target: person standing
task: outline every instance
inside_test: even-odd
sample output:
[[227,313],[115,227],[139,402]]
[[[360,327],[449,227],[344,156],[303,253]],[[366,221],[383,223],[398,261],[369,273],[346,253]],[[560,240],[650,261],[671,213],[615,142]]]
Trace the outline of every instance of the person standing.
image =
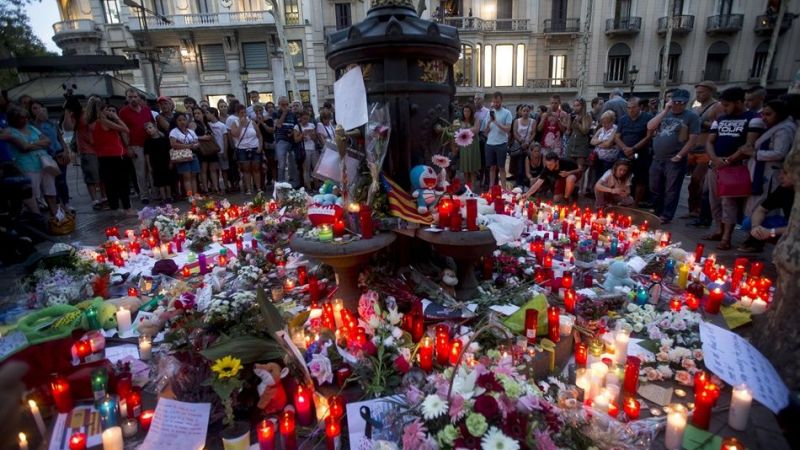
[[171,187],[174,181],[173,173],[170,167],[170,152],[171,146],[169,138],[164,135],[157,127],[153,121],[144,125],[148,136],[144,143],[144,152],[148,160],[151,169],[154,188],[159,190],[161,204],[172,202]]
[[477,120],[473,106],[467,103],[462,109],[461,129],[468,129],[472,131],[473,135],[472,142],[468,145],[462,146],[458,146],[459,166],[460,171],[464,174],[465,183],[473,192],[477,192],[480,187],[476,185],[477,175],[481,170],[480,145],[478,135],[478,131],[480,124]]
[[618,127],[615,125],[616,117],[613,111],[609,110],[604,112],[600,118],[600,125],[590,141],[596,155],[595,173],[592,179],[592,184],[603,175],[606,171],[610,169],[619,156],[619,149],[616,144],[615,139]]
[[40,201],[47,206],[53,216],[57,213],[55,180],[53,175],[44,170],[40,157],[47,155],[51,143],[48,137],[30,123],[30,113],[26,110],[13,105],[8,111],[7,119],[9,124],[8,133],[4,138],[8,143],[12,158],[17,169],[31,180],[32,197],[25,200],[25,204],[32,214],[39,214],[39,206],[37,202]]
[[74,211],[69,204],[70,199],[67,181],[67,172],[70,159],[69,147],[65,143],[61,129],[49,120],[48,109],[40,102],[35,100],[31,102],[31,114],[34,120],[34,126],[40,130],[50,141],[50,146],[47,153],[55,160],[58,165],[60,170],[60,174],[55,176],[55,184],[57,197],[57,201],[62,205],[65,211]]
[[534,137],[536,128],[536,121],[530,117],[530,107],[527,105],[520,105],[518,115],[515,119],[512,127],[513,139],[511,146],[518,145],[521,150],[518,154],[511,157],[509,168],[514,177],[516,186],[525,186],[525,160]]
[[[247,115],[249,119],[253,120],[256,118],[255,105],[260,104],[260,94],[254,90],[249,92],[250,106],[247,107]],[[263,114],[263,107],[262,112]]]
[[499,91],[493,94],[492,108],[482,122],[481,131],[486,134],[487,138],[485,147],[486,161],[486,166],[489,171],[489,185],[493,187],[498,180],[502,186],[505,179],[505,163],[509,141],[509,134],[511,127],[512,119],[512,115],[510,111],[502,106],[503,96]]
[[591,114],[594,124],[599,123],[600,115],[602,114],[604,105],[604,99],[600,97],[596,97],[591,100]]
[[554,152],[560,157],[564,156],[562,146],[562,135],[567,129],[569,120],[569,116],[561,109],[561,100],[559,95],[553,95],[550,99],[550,106],[546,112],[542,114],[537,127],[541,134],[541,146],[544,153]]
[[476,93],[473,99],[473,108],[475,112],[475,122],[478,126],[478,132],[476,135],[476,139],[478,139],[481,160],[480,165],[480,170],[477,181],[479,189],[477,191],[481,191],[483,187],[488,180],[488,173],[486,173],[486,162],[485,155],[486,135],[482,132],[481,128],[484,121],[489,115],[489,109],[484,104],[485,95],[481,93]]
[[[212,154],[207,154],[201,151],[197,153],[200,163],[199,188],[200,194],[206,194],[209,189],[209,182],[214,193],[218,193],[218,173],[219,151]],[[218,146],[217,142],[206,123],[205,113],[199,107],[195,107],[188,112],[192,119],[190,123],[190,127],[196,134],[200,143],[213,141]],[[212,165],[218,169],[210,171]]]
[[298,122],[296,115],[289,109],[289,98],[284,96],[279,98],[278,103],[278,109],[274,115],[276,131],[275,136],[276,140],[277,178],[277,182],[284,182],[288,181],[293,187],[299,188],[300,184],[298,177],[298,173],[293,150],[294,143],[293,136],[294,127]]
[[127,105],[119,111],[119,117],[130,131],[123,135],[123,141],[126,145],[128,157],[132,160],[135,170],[136,180],[140,196],[140,201],[144,204],[148,204],[151,196],[151,180],[150,171],[144,153],[144,142],[148,136],[145,130],[145,124],[154,122],[150,108],[143,102],[138,90],[131,87],[126,90]]
[[316,126],[311,122],[309,113],[305,110],[299,113],[299,121],[294,130],[294,138],[296,143],[303,148],[305,155],[302,168],[304,185],[307,192],[311,192],[314,188],[313,172],[319,159],[319,153],[316,149],[316,143],[318,138],[316,132]]
[[273,118],[274,106],[270,109],[271,101],[265,112],[259,117],[259,104],[255,108],[257,122],[260,131],[263,143],[264,159],[262,163],[265,167],[266,179],[266,184],[269,185],[273,184],[277,178],[277,170],[275,154],[275,122]]
[[[590,154],[590,145],[592,118],[587,109],[586,102],[583,98],[579,98],[573,101],[573,111],[570,117],[569,125],[567,129],[568,134],[566,148],[566,156],[577,163],[583,175],[588,166],[588,158]],[[589,177],[581,177],[584,179]]]
[[100,176],[105,184],[109,207],[114,212],[122,206],[123,214],[130,215],[131,209],[128,170],[128,164],[125,151],[120,133],[130,133],[129,129],[113,111],[109,110],[106,104],[99,97],[93,97],[87,106],[88,112],[87,121],[92,130],[93,140],[98,159]]
[[747,203],[745,210],[745,215],[750,215],[757,205],[761,204],[764,199],[779,186],[778,177],[786,157],[791,149],[792,143],[798,126],[790,113],[789,106],[781,100],[771,100],[763,107],[761,115],[767,129],[754,143],[755,155],[748,160],[748,168],[751,174],[752,184],[752,194]]
[[261,191],[261,186],[260,167],[263,153],[262,146],[262,138],[261,133],[256,123],[247,117],[246,109],[245,105],[237,104],[237,116],[238,120],[232,123],[230,129],[230,133],[233,139],[240,171],[242,176],[243,188],[247,196]]
[[[92,132],[88,125],[86,118],[87,114],[77,99],[66,100],[63,126],[66,131],[73,131],[83,179],[92,201],[92,208],[96,211],[102,210],[105,199],[105,190],[99,176],[99,165],[92,138]],[[95,97],[91,96],[89,100]]]
[[760,114],[763,108],[764,103],[766,96],[766,89],[759,85],[750,88],[746,91],[745,98],[745,108],[750,111]]
[[709,137],[706,143],[706,150],[710,158],[712,167],[706,178],[713,219],[719,224],[719,230],[704,237],[703,239],[720,242],[716,249],[730,251],[732,232],[738,220],[742,198],[734,197],[722,197],[717,188],[717,180],[721,177],[728,176],[724,172],[727,168],[742,165],[745,159],[753,153],[754,144],[759,135],[764,131],[765,125],[758,113],[744,109],[745,91],[737,86],[723,91],[720,97],[724,113],[711,125]]
[[170,132],[176,125],[175,121],[176,117],[175,107],[174,103],[170,97],[161,96],[156,100],[159,108],[159,112],[156,118],[157,126],[164,134],[168,135]]
[[694,112],[700,116],[701,124],[701,130],[695,148],[691,150],[688,156],[688,166],[691,170],[691,177],[688,189],[688,214],[681,218],[690,218],[697,219],[689,225],[698,226],[708,226],[711,222],[710,208],[708,204],[708,194],[704,190],[706,176],[709,166],[709,158],[705,148],[711,125],[722,112],[721,103],[714,98],[717,89],[714,81],[703,81],[695,86],[695,99],[698,105],[692,108]]
[[175,122],[177,126],[170,132],[169,136],[172,149],[179,150],[189,149],[193,154],[192,160],[185,162],[177,162],[176,169],[180,177],[184,195],[191,201],[191,197],[198,192],[197,187],[196,175],[200,172],[200,163],[197,154],[199,151],[199,141],[197,136],[194,131],[189,128],[189,119],[186,114],[177,113]]
[[616,122],[617,126],[622,119],[627,115],[627,102],[623,99],[624,93],[621,88],[616,88],[612,90],[610,98],[607,102],[605,102],[602,108],[602,112],[611,111],[615,112]]
[[650,188],[654,209],[663,224],[671,223],[677,207],[683,180],[686,170],[686,155],[694,147],[700,132],[700,120],[698,115],[686,107],[690,97],[689,91],[682,89],[675,89],[670,100],[664,110],[650,120],[647,125],[648,132],[655,133],[653,137],[653,161],[650,167]]
[[618,130],[615,138],[617,145],[626,157],[632,161],[631,173],[633,177],[634,195],[634,206],[638,207],[646,200],[649,184],[649,171],[652,160],[650,149],[650,141],[651,137],[647,130],[647,123],[652,119],[652,115],[641,110],[641,101],[636,97],[631,97],[627,104],[628,112],[618,123]]
[[212,188],[216,194],[220,191],[219,184],[220,172],[222,176],[222,189],[226,191],[229,185],[228,178],[229,162],[227,156],[227,150],[228,140],[227,135],[228,131],[226,125],[219,120],[219,111],[215,108],[210,108],[205,113],[205,120],[207,128],[215,140],[220,150],[218,154],[217,162],[212,162],[208,163],[208,168],[212,183]]

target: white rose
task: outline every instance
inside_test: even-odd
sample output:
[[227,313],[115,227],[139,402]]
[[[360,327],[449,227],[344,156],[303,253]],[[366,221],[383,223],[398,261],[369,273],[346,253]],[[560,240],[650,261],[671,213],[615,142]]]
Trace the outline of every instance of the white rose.
[[394,327],[392,330],[392,335],[395,339],[399,339],[401,338],[403,334],[403,330],[397,327]]

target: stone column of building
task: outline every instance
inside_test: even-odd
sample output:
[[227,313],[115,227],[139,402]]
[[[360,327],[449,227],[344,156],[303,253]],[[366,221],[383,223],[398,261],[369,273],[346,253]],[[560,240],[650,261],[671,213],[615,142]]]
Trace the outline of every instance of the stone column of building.
[[230,81],[231,90],[233,95],[243,103],[246,103],[246,94],[239,73],[242,66],[240,59],[238,36],[236,32],[224,34],[224,47],[228,77]]
[[[186,72],[187,80],[188,84],[187,95],[195,99],[202,99],[201,83],[199,65],[199,59],[195,51],[194,57],[187,59],[183,59],[183,66]],[[181,39],[185,39],[189,42],[193,41],[193,36],[181,36]]]
[[288,95],[287,92],[284,65],[283,49],[279,47],[272,47],[274,50],[271,56],[271,62],[273,81],[273,97],[276,104],[279,97]]

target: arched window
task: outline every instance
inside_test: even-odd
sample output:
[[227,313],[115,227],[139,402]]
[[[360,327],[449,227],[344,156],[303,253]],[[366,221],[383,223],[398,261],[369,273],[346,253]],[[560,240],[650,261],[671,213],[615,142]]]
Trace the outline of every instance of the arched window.
[[[667,80],[671,82],[679,82],[679,70],[678,70],[680,58],[682,51],[681,46],[675,42],[671,42],[670,45],[668,57],[667,72]],[[659,56],[659,70],[656,74],[655,79],[660,80],[664,49],[662,46]]]
[[703,79],[717,81],[727,81],[729,78],[727,72],[724,67],[727,56],[730,52],[729,45],[723,41],[717,41],[710,46],[708,50]]
[[627,81],[628,68],[631,51],[630,47],[623,43],[618,43],[609,48],[608,59],[608,64],[607,68],[606,81],[610,83],[626,83]]
[[767,56],[769,49],[769,41],[762,41],[757,47],[755,51],[752,65],[750,74],[750,78],[755,79],[760,78],[763,70],[766,70],[766,62]]
[[471,45],[463,44],[461,46],[461,50],[458,61],[454,64],[454,78],[457,86],[468,87],[473,86],[473,48]]

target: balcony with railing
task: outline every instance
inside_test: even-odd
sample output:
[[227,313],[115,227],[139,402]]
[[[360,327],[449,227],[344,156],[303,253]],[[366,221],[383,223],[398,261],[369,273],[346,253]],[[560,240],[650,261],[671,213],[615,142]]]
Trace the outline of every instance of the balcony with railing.
[[[271,11],[264,10],[262,11],[249,11],[172,15],[164,16],[168,21],[164,20],[160,17],[149,16],[145,17],[146,27],[149,31],[213,27],[242,27],[253,26],[274,25],[275,21]],[[143,31],[145,26],[136,14],[129,17],[129,28],[133,31]]]
[[[691,15],[676,15],[672,17],[672,30],[674,35],[685,35],[692,31],[694,24],[695,16]],[[661,35],[665,35],[667,31],[668,17],[661,17],[658,21],[657,32]]]
[[53,24],[54,35],[53,38],[55,42],[59,46],[66,41],[77,40],[101,40],[101,32],[94,21],[90,19],[78,19],[59,22]]
[[718,15],[707,17],[706,32],[708,35],[727,34],[734,34],[742,29],[744,18],[744,14],[728,14],[724,15]]
[[[760,36],[771,36],[776,25],[777,19],[777,15],[762,15],[757,17],[754,29],[755,33]],[[780,32],[781,34],[785,32],[791,27],[794,16],[791,14],[785,14],[780,25]]]
[[613,87],[626,86],[629,84],[628,77],[628,72],[620,74],[604,73],[603,83],[605,87]]
[[606,20],[605,29],[605,35],[612,36],[635,35],[639,33],[641,29],[642,17],[624,17],[622,18],[611,18]]
[[701,70],[700,80],[708,80],[725,83],[730,81],[730,69],[724,69],[720,70]]
[[543,30],[545,34],[570,33],[578,33],[580,30],[580,19],[576,18],[566,18],[564,19],[545,19]]
[[502,19],[486,20],[475,17],[447,17],[442,21],[447,25],[453,26],[463,32],[525,32],[529,31],[529,19]]
[[[763,70],[763,68],[759,70],[757,69],[751,69],[749,72],[748,82],[755,83],[759,82]],[[769,82],[775,81],[777,77],[777,67],[773,67],[768,71],[767,80]]]
[[528,79],[525,85],[526,89],[550,89],[573,90],[577,89],[578,79],[576,78],[544,78],[542,79]]
[[[673,71],[673,73],[667,73],[667,85],[676,85],[681,84],[682,80],[683,70],[679,71]],[[653,85],[658,87],[661,83],[661,75],[659,71],[654,72],[654,78]]]

